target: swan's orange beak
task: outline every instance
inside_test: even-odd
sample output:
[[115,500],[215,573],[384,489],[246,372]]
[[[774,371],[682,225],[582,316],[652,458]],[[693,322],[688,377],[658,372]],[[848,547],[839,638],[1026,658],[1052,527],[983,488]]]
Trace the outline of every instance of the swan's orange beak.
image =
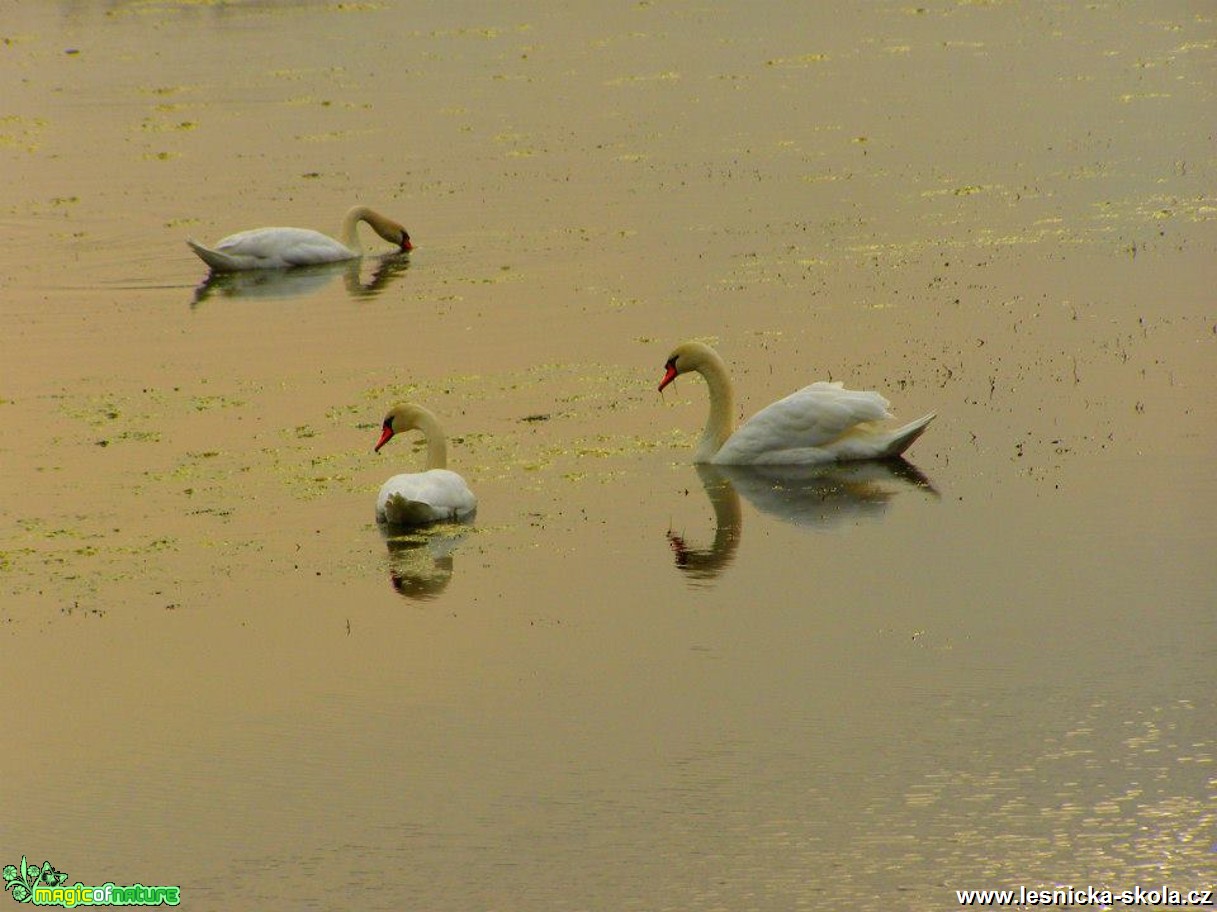
[[413,250],[414,248],[408,233],[403,231],[401,243],[401,248],[402,252],[408,252]]
[[386,423],[386,424],[383,428],[381,436],[374,448],[374,452],[378,452],[388,441],[394,435],[394,431],[390,425]]
[[674,380],[678,373],[677,369],[673,363],[669,363],[666,367],[665,374],[659,385],[658,390],[661,391],[670,383]]

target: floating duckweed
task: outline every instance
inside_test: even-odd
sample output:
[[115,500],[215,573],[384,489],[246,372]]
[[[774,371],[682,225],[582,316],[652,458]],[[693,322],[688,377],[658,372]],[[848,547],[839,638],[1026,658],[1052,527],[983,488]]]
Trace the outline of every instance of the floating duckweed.
[[190,400],[192,407],[197,411],[203,411],[215,408],[224,408],[239,407],[245,405],[244,401],[221,395],[208,395],[204,396],[193,396]]

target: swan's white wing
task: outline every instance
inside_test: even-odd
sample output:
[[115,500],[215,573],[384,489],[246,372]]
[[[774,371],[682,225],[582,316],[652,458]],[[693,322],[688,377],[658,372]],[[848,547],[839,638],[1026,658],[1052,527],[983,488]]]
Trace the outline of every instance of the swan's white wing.
[[339,242],[319,232],[308,229],[281,227],[271,227],[241,232],[224,238],[213,249],[234,259],[255,264],[248,268],[272,268],[319,264],[351,259],[358,254]]
[[726,442],[712,460],[717,463],[729,464],[782,463],[811,463],[829,461],[839,458],[832,447],[861,424],[890,418],[887,399],[874,391],[847,391],[840,382],[821,382],[810,385],[764,408],[743,424]]
[[385,482],[379,492],[376,512],[378,521],[399,525],[414,525],[463,519],[473,513],[477,504],[476,498],[462,477],[448,470],[436,469],[424,472],[396,475]]

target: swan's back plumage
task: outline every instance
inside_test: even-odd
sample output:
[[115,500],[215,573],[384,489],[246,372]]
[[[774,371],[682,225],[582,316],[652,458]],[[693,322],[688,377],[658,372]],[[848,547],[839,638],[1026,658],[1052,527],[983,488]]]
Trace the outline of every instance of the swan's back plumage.
[[282,268],[338,262],[358,257],[359,253],[320,232],[309,229],[285,227],[267,227],[240,232],[220,240],[213,249],[188,239],[187,243],[210,267],[219,271],[238,271],[267,268]]
[[460,521],[470,518],[476,510],[477,500],[462,477],[457,473],[444,469],[432,469],[423,472],[400,474],[392,477],[382,485],[378,497],[376,511],[377,520],[392,525],[420,525],[437,522]]
[[875,392],[846,390],[841,382],[818,381],[767,406],[742,424],[716,453],[713,462],[724,464],[795,464],[831,461],[839,457],[834,450],[846,437],[862,433],[865,425],[890,418],[887,399]]

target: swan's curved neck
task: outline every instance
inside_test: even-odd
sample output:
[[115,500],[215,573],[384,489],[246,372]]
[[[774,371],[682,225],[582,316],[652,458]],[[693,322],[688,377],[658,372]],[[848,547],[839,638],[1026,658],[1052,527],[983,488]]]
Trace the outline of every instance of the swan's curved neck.
[[339,239],[343,245],[355,252],[360,252],[362,248],[357,229],[359,221],[365,220],[369,211],[364,207],[354,207],[345,214],[341,227]]
[[427,453],[425,466],[426,470],[439,469],[445,469],[447,462],[446,437],[436,418],[429,414],[418,414],[415,423],[417,428],[424,436],[427,446]]
[[696,462],[709,462],[735,430],[735,407],[733,386],[724,363],[716,353],[710,352],[695,368],[706,381],[710,403],[709,415],[695,457]]
[[340,242],[357,255],[363,254],[357,228],[360,221],[365,222],[385,241],[398,246],[404,251],[412,249],[408,237],[403,226],[373,210],[363,206],[357,206],[350,209],[344,217],[340,232]]

